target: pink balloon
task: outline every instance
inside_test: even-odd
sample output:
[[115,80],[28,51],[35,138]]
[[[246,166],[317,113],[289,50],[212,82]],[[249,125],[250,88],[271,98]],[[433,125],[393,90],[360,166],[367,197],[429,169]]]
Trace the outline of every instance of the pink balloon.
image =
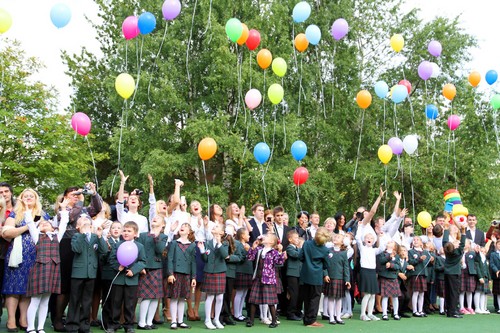
[[461,122],[459,116],[455,115],[450,115],[447,121],[447,122],[449,129],[453,131],[456,130],[459,126]]
[[77,112],[72,116],[71,123],[73,129],[79,134],[83,136],[85,136],[90,132],[91,126],[91,121],[89,117],[84,113],[80,112]]
[[262,100],[262,96],[259,90],[255,89],[251,89],[246,93],[245,98],[245,102],[247,107],[251,110],[252,110],[259,106]]
[[122,27],[122,31],[125,38],[127,40],[133,39],[139,35],[138,20],[139,19],[135,16],[128,16],[123,22]]
[[389,139],[388,144],[391,148],[394,154],[399,155],[401,155],[404,149],[403,143],[400,139],[396,137],[391,137],[393,138]]

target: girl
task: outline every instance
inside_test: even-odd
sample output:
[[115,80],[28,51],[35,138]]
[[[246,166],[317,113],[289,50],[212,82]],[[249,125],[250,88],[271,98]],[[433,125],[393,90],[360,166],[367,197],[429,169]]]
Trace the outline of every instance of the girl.
[[255,261],[256,268],[254,272],[254,277],[249,299],[249,303],[251,303],[250,314],[250,318],[245,326],[249,327],[253,326],[256,304],[268,304],[272,319],[269,328],[277,328],[277,323],[276,306],[278,302],[277,293],[278,295],[277,287],[276,266],[284,264],[284,255],[282,252],[282,244],[277,244],[278,238],[273,234],[267,234],[263,237],[261,246],[259,246],[259,242],[255,241],[252,247],[248,252],[247,258],[251,261]]
[[[240,261],[236,267],[236,277],[234,285],[236,292],[234,300],[234,319],[237,321],[242,322],[247,319],[243,316],[243,309],[244,301],[248,292],[252,285],[253,266],[251,261],[247,260]],[[247,258],[248,253],[250,246],[248,243],[250,236],[248,230],[244,228],[241,228],[237,231],[235,244],[238,251],[243,254],[244,258]]]
[[337,212],[334,217],[336,224],[334,231],[336,233],[344,234],[345,236],[346,231],[344,230],[344,226],[346,221],[345,216],[342,212]]
[[[492,293],[497,299],[498,304],[500,304],[500,240],[494,240],[495,246],[495,250],[490,255],[490,267],[493,283]],[[496,313],[500,314],[500,310]]]
[[413,247],[408,253],[408,263],[414,266],[414,270],[409,272],[408,276],[412,287],[412,308],[414,317],[427,317],[427,313],[423,312],[424,299],[424,295],[427,290],[427,276],[428,274],[427,267],[433,264],[434,258],[427,250],[423,249],[423,244],[421,239],[419,236],[415,236],[412,243]]
[[400,259],[397,253],[395,241],[389,241],[386,246],[386,251],[377,255],[377,263],[380,291],[382,299],[382,320],[389,320],[387,313],[389,296],[391,298],[393,309],[393,318],[396,320],[400,320],[399,312],[399,298],[401,295],[397,275],[400,269]]
[[408,282],[408,271],[414,270],[414,267],[408,263],[408,249],[404,245],[400,245],[399,248],[398,254],[400,258],[400,270],[398,274],[398,279],[400,290],[402,295],[399,301],[400,306],[399,313],[400,317],[405,318],[411,317],[405,313],[409,310],[408,305],[410,299],[409,295]]
[[[31,271],[30,275],[30,279],[26,296],[31,296],[31,300],[27,313],[27,332],[35,332],[45,333],[44,326],[47,315],[49,299],[52,293],[56,294],[60,293],[60,272],[59,241],[65,233],[69,219],[69,212],[65,210],[70,200],[64,199],[59,206],[61,210],[61,218],[59,225],[59,230],[55,234],[51,223],[46,220],[41,220],[38,225],[38,230],[33,220],[27,221],[28,226],[33,242],[36,246],[36,262]],[[38,309],[38,329],[35,331],[35,317]]]
[[[474,303],[476,306],[475,312],[479,314],[487,314],[491,313],[487,309],[487,297],[486,295],[489,290],[488,289],[490,278],[488,263],[486,259],[486,247],[481,247],[479,253],[480,259],[477,263],[478,275],[478,282],[476,286],[476,290],[474,296]],[[487,242],[491,243],[491,239]],[[485,245],[489,247],[489,244]]]
[[[471,240],[467,239],[465,243],[464,253],[462,261],[461,285],[459,298],[460,310],[460,314],[476,314],[472,308],[472,303],[473,293],[476,288],[476,280],[477,276],[476,263],[480,257],[478,255],[478,250],[471,249]],[[467,296],[467,300],[468,308],[464,307],[465,296]]]
[[121,179],[120,184],[118,195],[118,199],[116,204],[117,218],[122,224],[131,221],[135,222],[139,228],[139,233],[146,232],[149,230],[147,218],[139,213],[139,211],[142,207],[142,203],[139,196],[133,193],[130,194],[127,201],[128,211],[125,211],[124,190],[125,184],[129,176],[125,176],[122,170],[119,170],[120,178]]
[[[334,218],[330,217],[324,221],[324,226],[330,234],[331,239],[325,244],[327,248],[331,249],[333,246],[333,242],[332,244],[334,234],[334,230],[336,226],[336,222]],[[320,299],[320,304],[322,307],[320,306],[320,312],[322,312],[322,319],[327,320],[331,319],[331,315],[329,312],[329,302],[328,297],[323,291],[322,298],[322,303]],[[325,284],[323,284],[323,287],[325,287]]]
[[224,225],[224,222],[223,211],[219,204],[212,204],[209,209],[209,221],[213,222],[214,223],[219,223]]
[[228,205],[226,212],[226,217],[227,219],[225,223],[226,226],[230,225],[234,227],[234,230],[238,230],[239,228],[244,227],[250,230],[251,230],[251,227],[248,222],[245,216],[245,206],[241,206],[241,210],[237,204],[233,202]]
[[190,298],[190,289],[196,288],[196,275],[195,242],[194,234],[189,223],[184,223],[180,226],[179,233],[179,238],[171,243],[168,254],[168,270],[169,274],[168,281],[167,297],[170,298],[170,311],[172,318],[170,329],[183,328],[190,328],[183,320],[185,300]]
[[439,315],[445,315],[445,298],[444,300],[445,294],[444,272],[444,268],[445,258],[444,250],[442,247],[439,251],[439,255],[435,257],[434,269],[435,275],[435,282],[436,294],[439,299]]

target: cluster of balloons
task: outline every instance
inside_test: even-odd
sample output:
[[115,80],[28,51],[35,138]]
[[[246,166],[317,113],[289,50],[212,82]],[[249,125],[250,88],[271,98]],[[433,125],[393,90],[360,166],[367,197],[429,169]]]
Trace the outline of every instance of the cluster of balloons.
[[411,91],[411,83],[407,80],[401,80],[398,84],[392,87],[390,91],[388,84],[384,81],[379,81],[375,83],[374,88],[376,94],[379,98],[384,99],[389,96],[392,101],[396,104],[402,103],[408,96]]
[[71,125],[74,131],[80,135],[85,136],[90,132],[91,128],[91,121],[89,117],[84,113],[80,112],[76,112],[72,117],[71,121]]
[[393,137],[389,139],[387,144],[380,146],[378,152],[378,156],[380,160],[384,165],[389,163],[392,158],[392,154],[400,156],[404,150],[407,154],[412,155],[414,154],[418,147],[418,136],[413,134],[405,136],[403,140],[396,137]]
[[246,43],[247,48],[251,51],[255,50],[259,46],[261,39],[260,32],[254,29],[249,30],[247,25],[241,22],[236,18],[231,18],[226,22],[225,29],[226,33],[228,37],[231,41],[236,43],[241,46]]
[[215,154],[217,151],[217,144],[215,140],[212,138],[209,137],[202,139],[198,145],[198,153],[200,158],[204,161],[211,159]]
[[136,244],[132,241],[123,241],[125,242],[121,243],[117,250],[117,260],[120,264],[122,266],[127,267],[134,263],[136,260],[138,256],[138,248]]
[[72,16],[71,10],[69,6],[63,3],[60,3],[53,5],[50,11],[50,17],[53,24],[55,26],[58,28],[62,28],[66,26],[70,21]]
[[[297,140],[292,144],[291,148],[291,152],[292,156],[296,161],[300,162],[306,156],[307,152],[307,146],[302,140]],[[299,186],[305,183],[309,177],[309,173],[306,167],[300,166],[294,172],[293,176],[293,180],[295,185]]]

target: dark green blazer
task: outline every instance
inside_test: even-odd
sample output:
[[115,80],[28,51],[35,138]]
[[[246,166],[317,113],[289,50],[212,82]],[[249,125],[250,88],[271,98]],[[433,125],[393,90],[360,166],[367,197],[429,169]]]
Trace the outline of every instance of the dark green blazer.
[[444,258],[441,256],[436,256],[435,259],[434,267],[435,277],[435,281],[444,280],[444,274],[445,258]]
[[289,244],[286,249],[287,257],[286,276],[296,277],[299,278],[302,265],[302,263],[299,258],[299,247],[298,249],[295,245]]
[[[233,254],[229,255],[229,257],[226,261],[227,270],[226,273],[226,277],[231,278],[235,278],[236,276],[237,267],[239,263],[246,259],[246,254],[244,251],[243,247],[239,241],[235,240],[235,250]],[[239,246],[237,245],[239,242]]]
[[86,240],[86,235],[81,233],[77,233],[73,235],[71,242],[72,250],[75,253],[72,265],[72,278],[87,279],[95,279],[97,274],[98,264],[98,255],[107,253],[107,245],[103,237],[98,238],[96,234],[91,234],[90,242]]
[[319,286],[323,285],[323,271],[328,268],[328,264],[326,260],[329,252],[328,248],[323,245],[317,245],[314,240],[307,240],[303,245],[299,252],[299,257],[303,264],[301,268],[300,281],[304,284],[314,285]]
[[469,275],[478,275],[478,272],[476,268],[477,262],[480,261],[480,255],[474,251],[470,251],[465,254],[465,260],[467,268]]
[[173,273],[177,273],[188,274],[192,280],[193,279],[196,278],[196,243],[191,243],[185,251],[182,251],[177,240],[173,240],[169,245],[169,249],[167,259],[167,266],[168,274],[172,275]]
[[[431,253],[426,250],[418,251],[414,249],[410,249],[408,252],[408,264],[413,265],[415,269],[407,272],[407,276],[421,276],[428,277],[428,272],[427,267],[432,266],[431,257]],[[423,261],[420,257],[423,255],[427,256]]]
[[[129,266],[121,271],[116,278],[113,283],[115,285],[123,285],[134,286],[138,285],[139,279],[139,274],[145,267],[146,263],[146,259],[144,247],[141,243],[135,242],[138,249],[138,255],[134,263]],[[114,249],[112,250],[109,261],[111,266],[114,270],[116,275],[119,270],[120,264],[117,259],[117,251],[119,247],[124,241],[120,241]],[[133,277],[127,277],[125,274],[129,268],[133,273]]]
[[[461,261],[464,251],[465,242],[466,238],[465,234],[462,234],[459,247],[455,249],[451,254],[445,253],[446,258],[445,262],[445,266],[444,273],[448,275],[461,275]],[[443,236],[442,244],[444,248],[449,241],[449,230],[445,230]]]
[[248,251],[245,250],[243,245],[240,241],[235,241],[235,244],[239,249],[243,256],[243,260],[238,263],[236,267],[236,273],[239,273],[251,275],[253,274],[253,262],[246,259],[247,257]]
[[139,235],[139,237],[136,241],[144,246],[146,258],[146,269],[162,269],[162,254],[165,249],[168,236],[162,233],[161,233],[156,237],[152,234],[148,232],[144,232]]
[[228,250],[228,246],[227,242],[223,242],[218,248],[214,248],[213,242],[214,241],[210,240],[205,243],[205,252],[202,253],[202,258],[205,262],[204,272],[209,273],[219,273],[226,272],[227,268],[226,262],[225,258],[229,256]]
[[120,240],[116,241],[113,238],[109,237],[107,241],[107,251],[105,254],[101,254],[99,257],[101,264],[102,269],[101,274],[101,278],[104,280],[113,280],[113,279],[117,273],[111,266],[109,262],[110,255],[114,248],[116,248]]
[[[388,279],[396,279],[401,268],[401,264],[399,255],[397,255],[393,258],[391,258],[390,254],[385,251],[377,255],[376,259],[377,263],[377,272],[379,276]],[[390,266],[388,269],[385,265],[390,261]]]
[[335,251],[332,247],[329,251],[327,258],[328,269],[323,272],[323,276],[329,276],[330,279],[335,280],[342,280],[345,282],[350,282],[350,273],[348,260],[346,251]]

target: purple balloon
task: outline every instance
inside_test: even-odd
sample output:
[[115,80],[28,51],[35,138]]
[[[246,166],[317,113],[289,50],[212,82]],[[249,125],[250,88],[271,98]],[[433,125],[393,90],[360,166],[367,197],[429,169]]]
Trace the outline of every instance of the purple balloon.
[[396,137],[391,137],[393,138],[389,139],[388,144],[391,148],[394,154],[399,155],[401,155],[404,149],[402,140]]
[[428,80],[432,75],[433,68],[431,63],[428,61],[423,61],[419,64],[418,69],[418,74],[420,78],[424,80]]
[[428,47],[428,51],[431,55],[435,57],[439,57],[441,54],[442,50],[442,46],[440,42],[438,41],[432,40],[434,41],[429,42]]
[[335,20],[331,28],[331,33],[332,37],[336,40],[339,40],[343,38],[347,33],[349,28],[348,29],[348,24],[346,20],[342,18],[338,18],[340,19]]
[[125,241],[118,247],[116,255],[117,255],[117,259],[121,266],[127,267],[133,263],[134,263],[138,256],[138,248],[136,244],[132,241]]
[[172,20],[176,18],[180,13],[181,9],[181,4],[179,0],[165,0],[163,4],[162,9],[163,16],[165,20]]

